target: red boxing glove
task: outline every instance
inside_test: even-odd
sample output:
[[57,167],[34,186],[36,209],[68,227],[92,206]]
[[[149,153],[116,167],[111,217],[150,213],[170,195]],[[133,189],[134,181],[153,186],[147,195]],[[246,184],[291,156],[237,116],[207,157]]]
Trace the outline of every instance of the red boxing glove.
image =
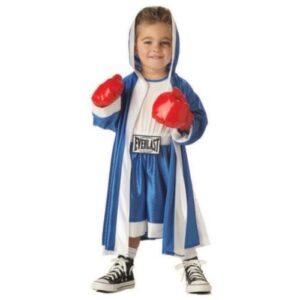
[[124,84],[123,84],[121,75],[117,74],[111,78],[107,80],[98,87],[92,96],[92,100],[95,105],[99,107],[105,107],[111,104],[112,103],[121,95],[124,88]]
[[172,91],[163,93],[156,99],[153,105],[152,112],[152,117],[158,122],[172,128],[177,128],[183,130],[187,130],[190,128],[194,118],[193,114],[190,111],[189,105],[184,95],[178,88],[174,87]]

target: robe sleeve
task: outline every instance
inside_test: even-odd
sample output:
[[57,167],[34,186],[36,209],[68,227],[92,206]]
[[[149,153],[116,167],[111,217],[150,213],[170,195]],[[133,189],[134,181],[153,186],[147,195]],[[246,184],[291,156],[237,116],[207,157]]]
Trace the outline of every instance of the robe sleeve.
[[104,129],[109,129],[116,132],[121,108],[121,95],[118,99],[108,106],[106,107],[99,107],[92,103],[93,124],[93,125],[98,126]]
[[124,123],[122,123],[126,117],[126,113],[125,113],[128,109],[133,90],[137,80],[137,76],[134,72],[123,78],[124,88],[121,96],[115,101],[108,106],[103,108],[97,107],[92,102],[93,125],[98,126],[104,129],[109,129],[115,132],[119,131],[118,126]]
[[182,145],[186,145],[191,144],[200,139],[204,132],[208,123],[207,116],[206,112],[201,101],[199,97],[193,90],[189,84],[185,80],[181,79],[177,87],[185,94],[186,98],[189,103],[191,112],[194,114],[194,120],[191,127],[188,132],[183,132],[176,129],[172,130],[172,137],[174,141]]

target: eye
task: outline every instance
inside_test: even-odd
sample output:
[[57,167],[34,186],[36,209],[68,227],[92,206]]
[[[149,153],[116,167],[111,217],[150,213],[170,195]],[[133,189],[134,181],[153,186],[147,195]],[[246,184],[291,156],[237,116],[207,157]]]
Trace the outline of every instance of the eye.
[[172,44],[168,41],[162,41],[161,44],[161,46],[166,47],[168,47]]
[[151,45],[152,42],[148,40],[147,40],[143,42],[145,43],[143,44],[150,45]]

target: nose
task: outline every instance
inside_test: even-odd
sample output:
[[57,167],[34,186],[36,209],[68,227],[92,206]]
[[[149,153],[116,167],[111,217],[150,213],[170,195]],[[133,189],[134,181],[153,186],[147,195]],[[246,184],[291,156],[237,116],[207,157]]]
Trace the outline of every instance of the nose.
[[160,49],[160,43],[153,43],[153,48],[151,48],[155,51],[159,51]]

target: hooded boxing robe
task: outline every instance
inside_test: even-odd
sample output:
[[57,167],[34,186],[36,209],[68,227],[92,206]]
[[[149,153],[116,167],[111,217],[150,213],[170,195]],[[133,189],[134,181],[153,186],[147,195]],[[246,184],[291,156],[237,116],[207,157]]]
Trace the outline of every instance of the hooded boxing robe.
[[[129,61],[135,71],[123,79],[124,87],[123,93],[117,100],[107,107],[101,108],[92,104],[93,124],[102,128],[111,130],[115,133],[115,137],[111,160],[102,238],[104,254],[128,254],[130,195],[130,178],[131,170],[130,145],[136,121],[147,91],[147,82],[140,72],[140,59],[134,54],[135,26],[133,22],[129,35]],[[172,18],[172,59],[168,69],[168,91],[172,90],[172,87],[178,87],[184,94],[190,106],[190,110],[194,115],[194,120],[191,128],[187,134],[176,129],[172,129],[172,136],[167,195],[165,201],[163,226],[162,231],[162,254],[184,256],[186,250],[207,245],[209,242],[204,222],[194,193],[185,146],[197,141],[204,133],[207,123],[207,116],[200,99],[190,86],[187,81],[178,76],[175,72],[179,54],[179,37],[176,25]],[[147,232],[143,239],[148,239]],[[131,102],[134,102],[134,106],[130,107]]]

